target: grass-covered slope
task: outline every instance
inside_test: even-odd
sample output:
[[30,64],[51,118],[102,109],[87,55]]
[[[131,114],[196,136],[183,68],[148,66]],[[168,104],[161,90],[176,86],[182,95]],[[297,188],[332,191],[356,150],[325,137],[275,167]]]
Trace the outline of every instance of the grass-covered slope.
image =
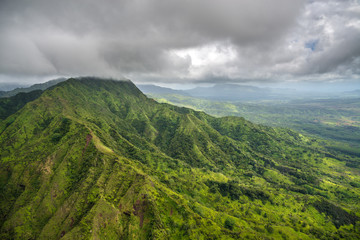
[[0,213],[1,239],[219,239],[266,238],[271,239],[358,238],[360,234],[358,226],[360,186],[359,169],[346,166],[346,160],[326,152],[318,142],[291,131],[260,126],[237,117],[214,118],[204,113],[159,103],[147,98],[130,81],[87,79],[71,79],[45,91],[39,98],[27,104],[23,108],[0,123]]

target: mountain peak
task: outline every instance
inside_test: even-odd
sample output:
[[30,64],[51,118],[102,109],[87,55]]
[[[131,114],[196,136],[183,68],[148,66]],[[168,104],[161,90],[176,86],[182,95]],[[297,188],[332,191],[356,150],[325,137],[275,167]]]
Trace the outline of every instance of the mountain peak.
[[115,91],[122,92],[125,94],[134,94],[138,96],[143,95],[142,93],[131,80],[125,79],[102,78],[96,77],[80,77],[76,78],[71,78],[56,85],[48,89],[51,91],[53,89],[71,86],[73,91],[77,88],[84,88],[88,90],[97,91],[105,90],[108,91],[113,92]]

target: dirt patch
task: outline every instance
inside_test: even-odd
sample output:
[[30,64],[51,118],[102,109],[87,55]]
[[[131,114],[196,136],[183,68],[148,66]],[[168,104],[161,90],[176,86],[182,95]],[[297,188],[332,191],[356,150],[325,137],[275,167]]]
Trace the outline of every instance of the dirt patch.
[[71,228],[73,226],[75,222],[73,218],[74,217],[71,217],[71,221],[70,226]]
[[48,175],[52,173],[51,169],[53,162],[52,163],[52,158],[49,156],[46,161],[46,162],[40,165],[41,169],[42,172],[46,175]]
[[152,187],[155,187],[154,183],[150,180],[149,180]]
[[140,228],[144,227],[143,226],[145,211],[146,213],[148,203],[147,202],[146,195],[143,195],[142,200],[139,200],[139,198],[133,206],[134,211],[133,212],[134,215],[139,217],[140,219]]
[[85,151],[89,144],[92,139],[92,135],[88,134],[87,133],[86,139],[86,143],[82,153],[83,155]]

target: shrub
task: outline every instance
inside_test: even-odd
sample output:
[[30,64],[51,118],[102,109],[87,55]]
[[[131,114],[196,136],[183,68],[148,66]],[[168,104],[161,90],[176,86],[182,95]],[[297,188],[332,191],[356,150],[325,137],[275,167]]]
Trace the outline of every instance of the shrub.
[[233,230],[235,223],[235,221],[231,218],[227,218],[224,223],[224,227],[230,230]]

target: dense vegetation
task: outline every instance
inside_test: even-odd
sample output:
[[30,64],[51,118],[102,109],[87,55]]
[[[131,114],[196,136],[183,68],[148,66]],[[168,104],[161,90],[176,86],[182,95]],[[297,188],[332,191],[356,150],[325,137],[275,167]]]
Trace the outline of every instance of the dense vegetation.
[[279,127],[288,127],[296,130],[308,135],[324,138],[328,140],[329,149],[360,157],[360,151],[359,147],[360,141],[360,98],[345,98],[329,99],[307,100],[279,101],[268,101],[248,103],[240,102],[229,102],[213,101],[172,94],[152,94],[151,96],[157,99],[161,102],[165,102],[204,111],[215,116],[240,116],[256,123]]
[[14,96],[6,98],[0,98],[0,121],[5,119],[9,116],[16,112],[23,107],[26,103],[34,100],[39,97],[42,93],[42,91],[40,90],[36,90],[28,93],[19,93]]
[[212,239],[314,239],[358,239],[360,235],[358,222],[360,214],[360,177],[357,156],[337,155],[328,151],[319,140],[306,137],[291,130],[257,125],[238,117],[215,118],[202,112],[166,104],[160,104],[142,94],[131,82],[85,78],[71,79],[45,91],[42,95],[0,123],[0,239]]

